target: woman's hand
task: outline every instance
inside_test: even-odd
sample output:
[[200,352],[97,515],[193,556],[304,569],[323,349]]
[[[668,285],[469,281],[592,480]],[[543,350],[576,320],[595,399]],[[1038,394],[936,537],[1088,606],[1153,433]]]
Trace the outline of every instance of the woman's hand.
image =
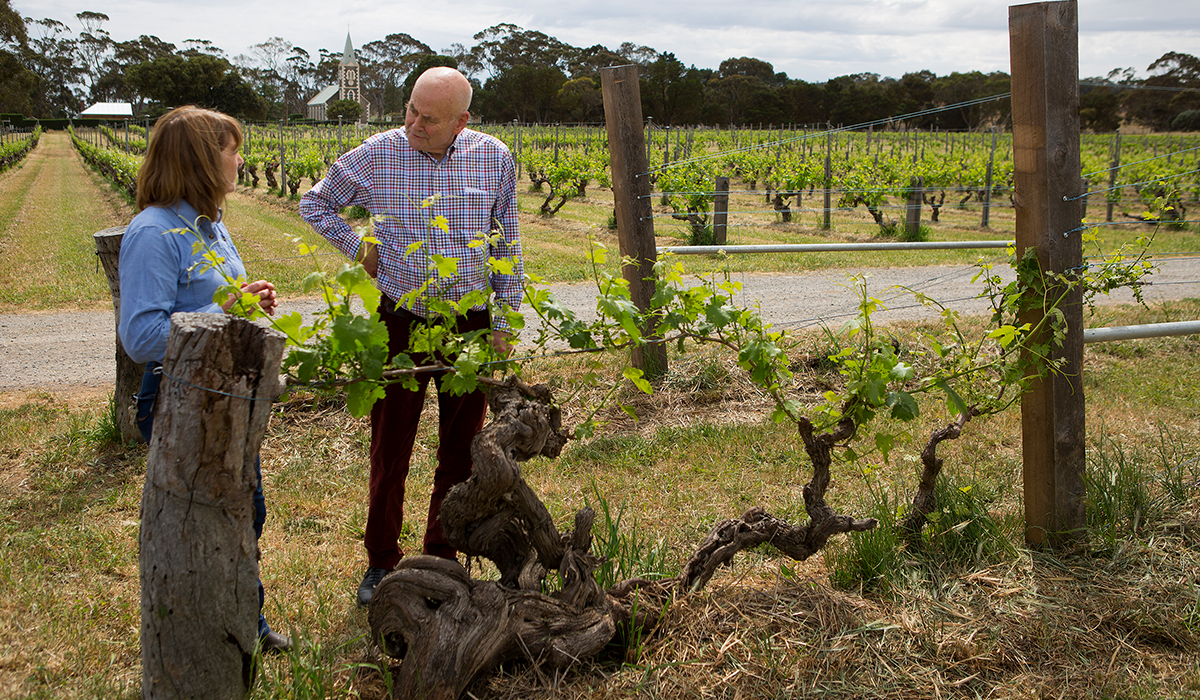
[[[273,284],[265,280],[259,280],[240,287],[243,294],[251,294],[259,297],[258,304],[266,314],[273,315],[278,303],[276,292]],[[235,296],[231,294],[226,303],[221,306],[227,313],[237,300]]]

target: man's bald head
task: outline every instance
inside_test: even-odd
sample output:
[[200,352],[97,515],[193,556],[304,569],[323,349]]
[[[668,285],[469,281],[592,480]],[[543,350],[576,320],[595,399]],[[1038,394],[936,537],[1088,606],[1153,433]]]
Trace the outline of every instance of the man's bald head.
[[436,66],[428,69],[418,77],[413,89],[413,96],[422,90],[434,91],[440,95],[452,105],[454,110],[459,113],[468,111],[472,98],[472,87],[464,75],[456,69],[444,66]]
[[439,158],[443,157],[455,138],[465,127],[469,119],[469,108],[472,96],[472,87],[462,73],[450,67],[433,67],[421,74],[415,82],[407,107],[405,121],[407,138],[413,147]]

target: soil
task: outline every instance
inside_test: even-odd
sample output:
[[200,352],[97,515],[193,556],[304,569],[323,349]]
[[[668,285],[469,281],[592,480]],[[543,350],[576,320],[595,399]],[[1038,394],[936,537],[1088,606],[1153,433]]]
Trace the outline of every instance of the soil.
[[[850,274],[867,274],[869,292],[890,307],[874,317],[880,322],[928,317],[934,313],[915,303],[912,294],[895,288],[898,284],[923,293],[962,313],[986,313],[986,302],[975,298],[981,287],[970,282],[978,270],[972,266],[932,266],[924,267],[818,271],[795,275],[773,274],[739,274],[734,280],[743,283],[742,304],[759,305],[764,318],[780,327],[796,329],[824,324],[836,327],[856,314],[857,296],[846,288]],[[71,311],[0,314],[0,406],[20,403],[32,395],[50,393],[70,400],[85,401],[107,397],[113,386],[115,347],[114,317],[112,311]],[[1200,258],[1160,260],[1160,268],[1143,294],[1149,303],[1200,296]],[[594,287],[586,284],[558,284],[550,289],[569,308],[584,316],[594,309]],[[281,300],[281,312],[310,312],[320,303],[315,299]],[[1099,301],[1104,304],[1131,303],[1134,297],[1127,290],[1122,290]]]

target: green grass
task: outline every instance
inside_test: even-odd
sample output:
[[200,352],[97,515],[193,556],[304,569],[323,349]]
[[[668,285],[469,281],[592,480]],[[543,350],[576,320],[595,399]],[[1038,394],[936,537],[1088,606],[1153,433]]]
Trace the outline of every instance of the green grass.
[[41,309],[70,307],[95,308],[111,304],[111,296],[103,271],[97,267],[93,234],[104,229],[127,223],[132,211],[118,195],[82,164],[65,132],[47,132],[21,167],[0,175],[0,301],[6,309],[23,308]]

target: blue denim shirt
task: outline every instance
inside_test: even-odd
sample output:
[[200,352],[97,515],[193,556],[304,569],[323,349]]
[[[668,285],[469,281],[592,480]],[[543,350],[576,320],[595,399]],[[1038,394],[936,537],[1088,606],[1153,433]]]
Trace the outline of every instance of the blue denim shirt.
[[186,202],[180,201],[171,207],[148,207],[136,216],[127,228],[122,240],[119,257],[121,311],[118,333],[126,352],[136,362],[160,361],[164,358],[170,327],[170,315],[177,312],[223,312],[221,306],[213,301],[214,292],[227,282],[217,270],[208,268],[203,249],[193,251],[198,239],[224,259],[223,269],[234,278],[245,274],[244,266],[224,224],[205,219]]

